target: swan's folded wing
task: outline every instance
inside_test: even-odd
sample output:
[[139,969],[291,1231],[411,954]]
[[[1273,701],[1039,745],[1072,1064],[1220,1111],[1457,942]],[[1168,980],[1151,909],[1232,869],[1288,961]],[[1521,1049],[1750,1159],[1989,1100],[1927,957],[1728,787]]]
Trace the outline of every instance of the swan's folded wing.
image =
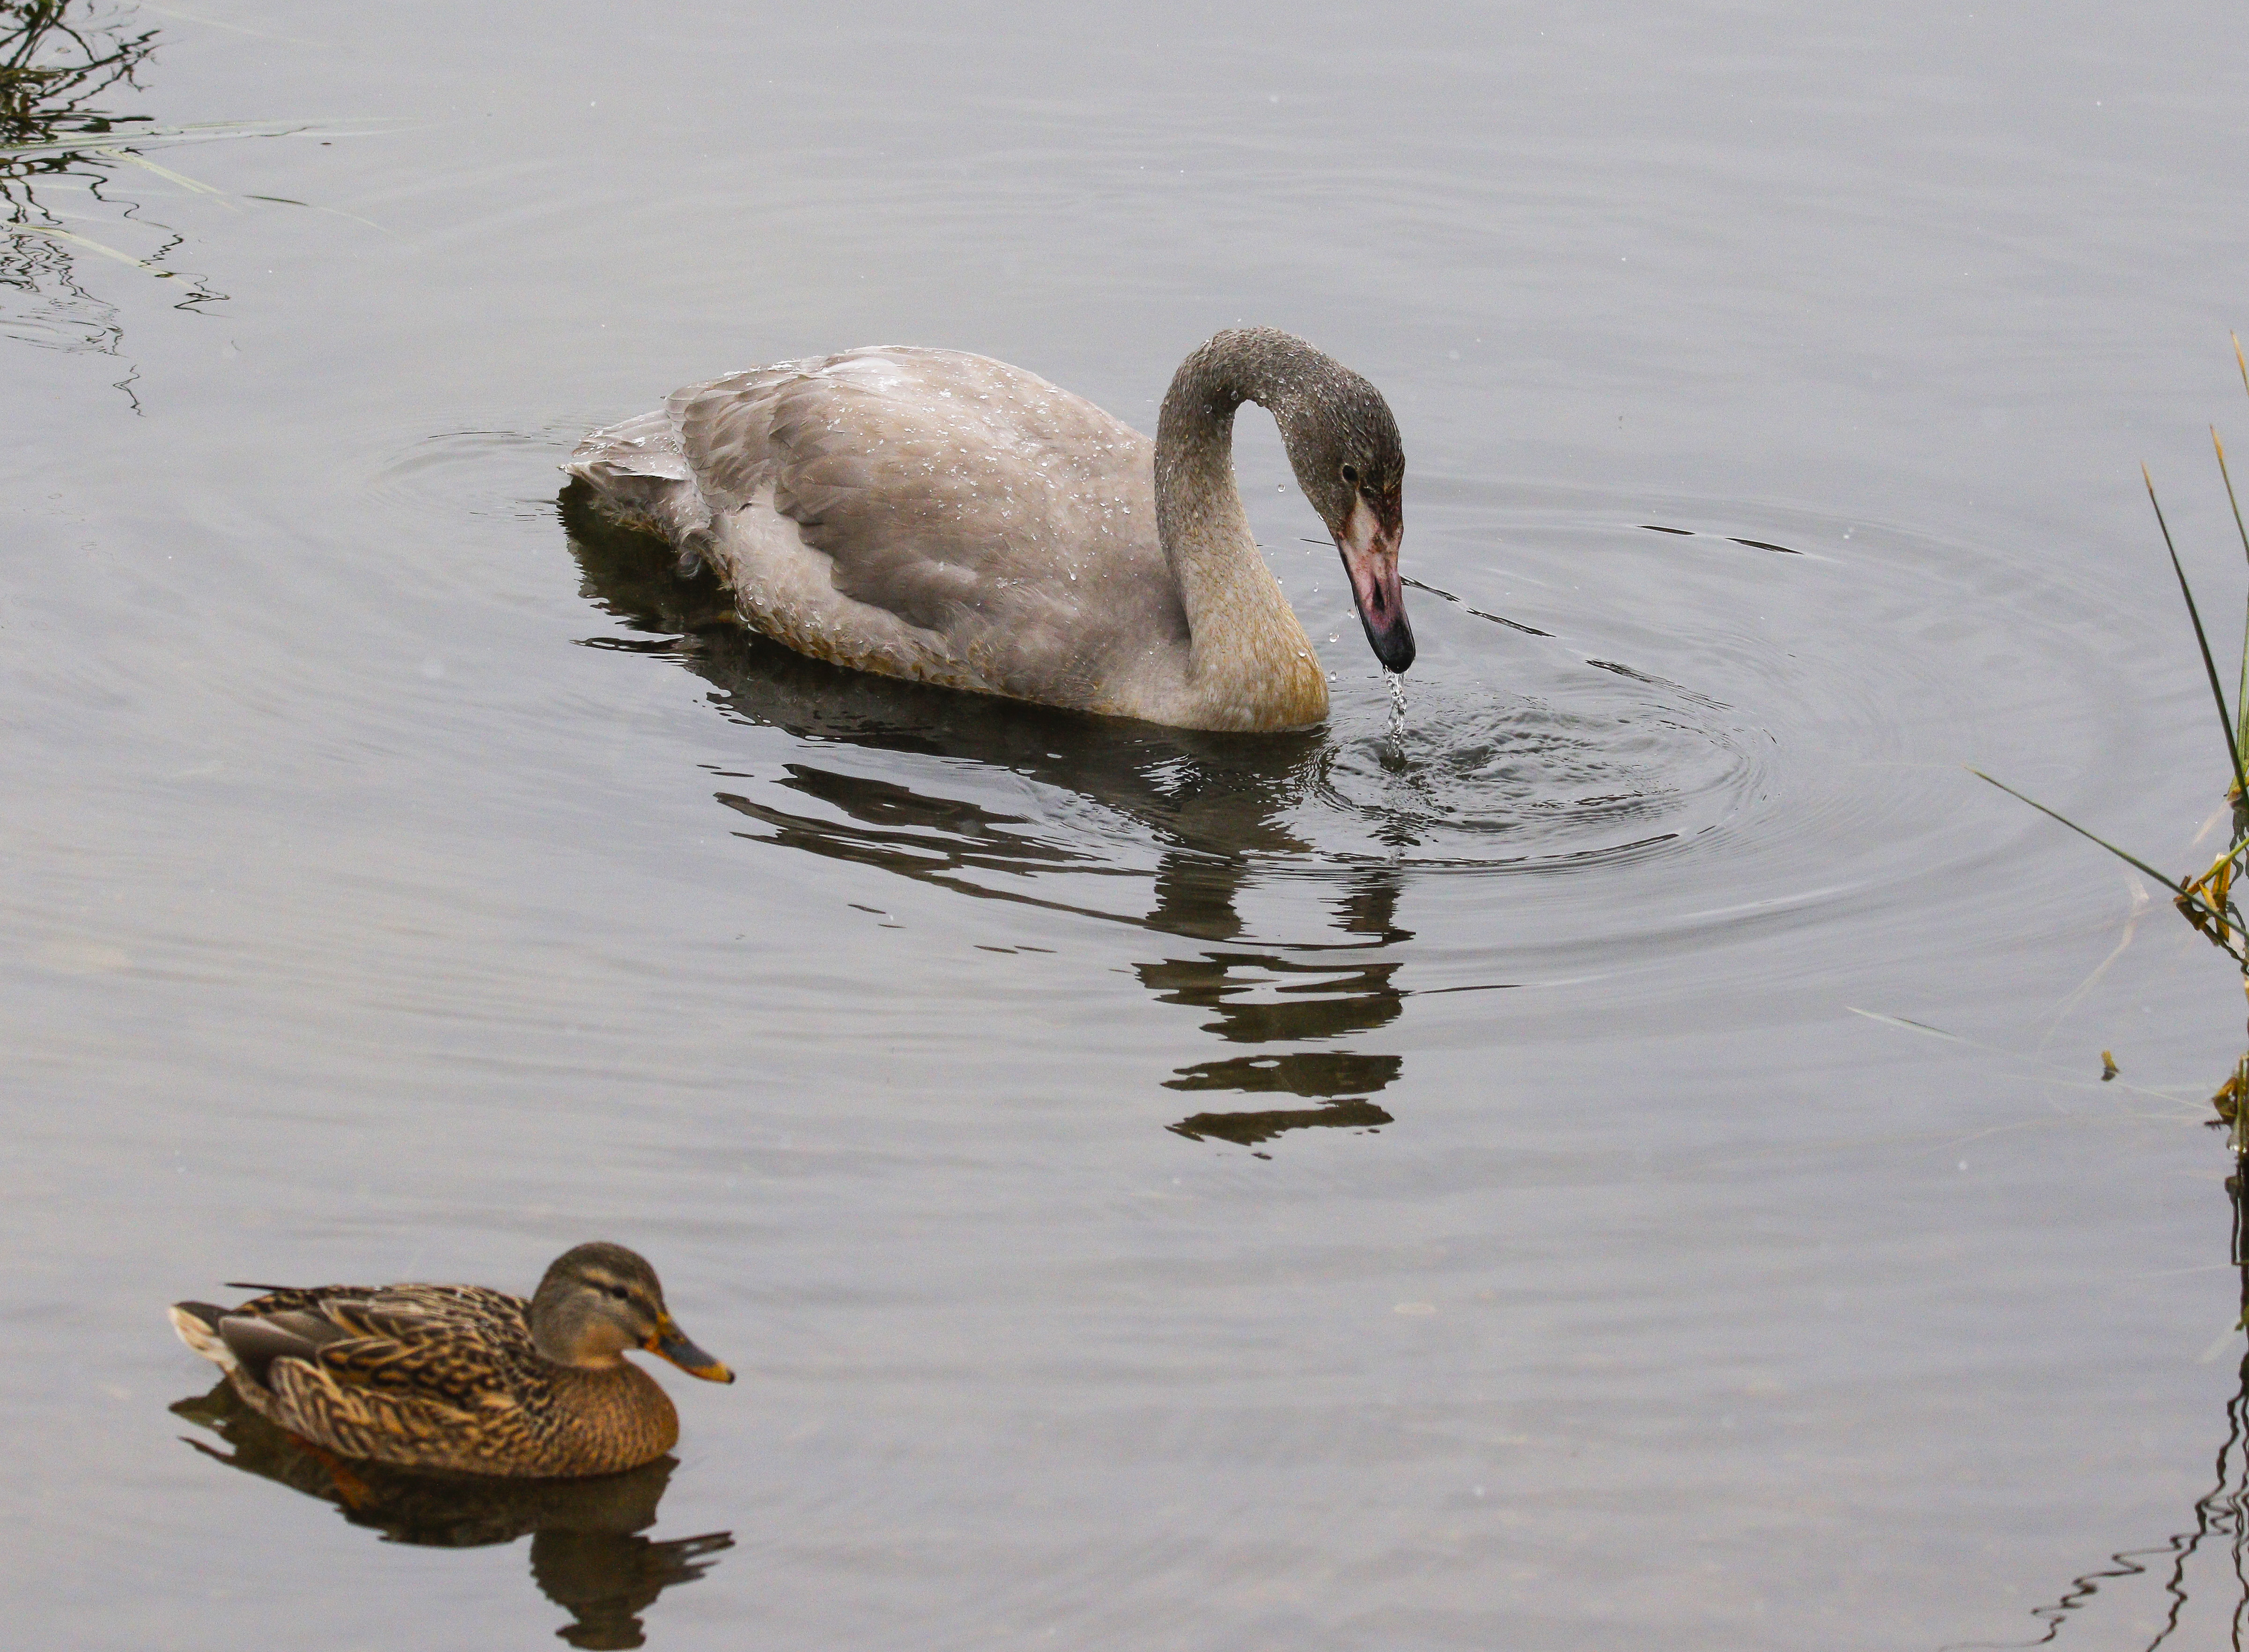
[[[1185,635],[1185,621],[1155,537],[1150,448],[1145,438],[1090,403],[1028,373],[982,357],[909,348],[877,347],[819,361],[757,370],[677,393],[669,406],[685,455],[715,515],[766,501],[832,563],[836,590],[939,635],[1008,637],[1008,651],[1028,659],[1110,633]],[[1109,623],[1089,628],[1083,615],[1096,607]]]

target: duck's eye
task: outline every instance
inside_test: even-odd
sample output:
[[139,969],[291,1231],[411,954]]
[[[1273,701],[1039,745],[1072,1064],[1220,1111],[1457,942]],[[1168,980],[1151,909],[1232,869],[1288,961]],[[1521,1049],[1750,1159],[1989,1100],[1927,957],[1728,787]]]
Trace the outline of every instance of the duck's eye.
[[1356,466],[1347,463],[1341,466],[1341,478],[1347,485],[1357,486],[1359,480],[1359,475]]
[[621,1301],[626,1299],[629,1293],[624,1287],[611,1284],[606,1284],[602,1287],[606,1293],[612,1298]]

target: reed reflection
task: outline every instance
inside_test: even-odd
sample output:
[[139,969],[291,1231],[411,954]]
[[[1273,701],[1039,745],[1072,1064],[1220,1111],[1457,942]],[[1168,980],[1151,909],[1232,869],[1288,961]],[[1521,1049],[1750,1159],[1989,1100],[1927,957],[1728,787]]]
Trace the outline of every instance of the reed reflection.
[[[759,780],[758,795],[726,788],[717,800],[755,825],[742,835],[954,891],[1131,926],[1180,943],[1135,966],[1135,976],[1159,1002],[1205,1012],[1202,1029],[1237,1051],[1179,1068],[1166,1087],[1195,1093],[1294,1098],[1313,1105],[1197,1112],[1168,1127],[1182,1136],[1254,1145],[1302,1127],[1379,1128],[1393,1117],[1371,1099],[1398,1079],[1404,1057],[1336,1046],[1386,1029],[1403,1012],[1394,949],[1413,936],[1394,921],[1401,887],[1393,869],[1362,869],[1335,903],[1334,928],[1304,942],[1248,941],[1240,905],[1259,860],[1311,854],[1287,824],[1290,812],[1315,781],[1321,733],[1242,738],[1110,722],[841,671],[762,640],[738,623],[728,594],[705,574],[683,580],[668,549],[595,517],[574,490],[564,492],[561,513],[591,600],[646,637],[588,638],[588,646],[670,657],[713,685],[713,701],[740,720],[786,730],[805,742],[808,756]],[[962,784],[940,794],[808,761],[822,744],[964,760]],[[1098,804],[1107,818],[1061,828],[994,805],[987,781],[998,774],[1021,776]],[[1131,831],[1114,842],[1102,835],[1121,816]]]
[[[2236,1387],[2225,1408],[2225,1428],[2212,1466],[2211,1488],[2192,1504],[2190,1522],[2156,1545],[2113,1552],[2108,1564],[2075,1577],[2059,1597],[2030,1614],[2044,1625],[2042,1634],[2017,1642],[1960,1643],[1944,1652],[1967,1652],[1967,1648],[2029,1648],[2060,1643],[2066,1631],[2086,1634],[2104,1605],[2128,1611],[2142,1628],[2124,1639],[2153,1652],[2168,1646],[2212,1644],[2213,1618],[2223,1622],[2224,1644],[2240,1649],[2249,1634],[2249,1353],[2237,1353]],[[2244,1208],[2244,1182],[2249,1179],[2249,1158],[2237,1157],[2234,1174],[2225,1182],[2232,1211],[2229,1265],[2238,1272],[2243,1322],[2249,1325],[2249,1215]],[[2199,1635],[2182,1641],[2181,1633],[2191,1621]],[[2147,1599],[2149,1589],[2161,1589],[2157,1599]],[[2233,1118],[2222,1112],[2221,1122],[2232,1125]]]
[[[167,279],[176,273],[165,266],[185,237],[150,217],[118,180],[134,167],[173,187],[204,188],[144,160],[133,146],[180,134],[159,134],[149,116],[118,114],[103,106],[120,93],[138,90],[138,76],[156,48],[158,33],[130,11],[61,0],[0,0],[0,327],[23,342],[119,354],[124,332],[117,306],[98,297],[80,281],[78,263],[84,255],[121,263]],[[223,297],[190,275],[174,296],[175,307],[191,309]],[[131,244],[127,251],[101,237],[109,235]]]
[[531,1575],[547,1598],[572,1615],[557,1637],[584,1649],[629,1649],[644,1645],[642,1616],[666,1588],[702,1577],[733,1540],[726,1532],[660,1542],[638,1535],[656,1523],[657,1506],[677,1461],[669,1456],[623,1474],[577,1481],[512,1481],[420,1475],[371,1463],[347,1463],[307,1446],[249,1410],[224,1379],[210,1391],[172,1405],[173,1413],[217,1435],[226,1450],[192,1438],[187,1442],[208,1457],[335,1505],[347,1521],[379,1532],[386,1540],[419,1546],[464,1548],[506,1545],[529,1534]]

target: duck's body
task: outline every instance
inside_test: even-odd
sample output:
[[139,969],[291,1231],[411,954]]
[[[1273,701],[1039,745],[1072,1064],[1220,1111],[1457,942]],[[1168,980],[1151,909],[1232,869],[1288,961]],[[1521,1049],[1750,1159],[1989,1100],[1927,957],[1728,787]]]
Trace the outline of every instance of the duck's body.
[[424,1470],[511,1476],[571,1476],[615,1473],[658,1458],[678,1439],[677,1412],[660,1385],[619,1353],[625,1346],[648,1346],[701,1377],[731,1381],[731,1374],[677,1333],[647,1263],[619,1246],[582,1245],[556,1263],[532,1301],[481,1286],[422,1284],[272,1290],[231,1310],[194,1302],[174,1304],[172,1322],[189,1347],[224,1367],[244,1401],[281,1428],[339,1456]]
[[1360,595],[1388,595],[1387,612],[1367,621],[1379,652],[1401,670],[1413,650],[1395,596],[1399,480],[1395,425],[1372,387],[1288,334],[1255,330],[1220,334],[1180,368],[1156,442],[1035,375],[980,355],[910,347],[876,347],[742,372],[675,391],[663,409],[586,437],[567,465],[613,515],[659,533],[727,582],[747,623],[799,651],[856,669],[1080,710],[1196,728],[1273,730],[1317,723],[1327,712],[1327,685],[1309,640],[1251,538],[1231,472],[1231,419],[1242,399],[1273,408],[1310,496],[1335,527]]

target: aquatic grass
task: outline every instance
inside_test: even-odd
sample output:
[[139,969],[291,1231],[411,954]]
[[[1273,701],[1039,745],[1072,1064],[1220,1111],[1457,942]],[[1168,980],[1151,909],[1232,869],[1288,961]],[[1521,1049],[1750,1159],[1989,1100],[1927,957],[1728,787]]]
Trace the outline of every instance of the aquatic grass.
[[[2142,464],[2143,480],[2190,616],[2220,720],[2221,728],[2236,782],[2235,798],[2249,797],[2249,778],[2244,775],[2241,752],[2235,721],[2226,704],[2209,642],[2191,590],[2164,518],[2147,465]],[[2249,670],[2249,630],[2245,630],[2244,649],[2245,670]]]
[[[144,210],[120,181],[128,172],[144,173],[203,203],[237,214],[247,198],[160,163],[144,152],[188,143],[250,138],[339,138],[395,127],[396,120],[225,120],[169,124],[107,107],[124,93],[135,92],[160,37],[137,10],[94,0],[0,0],[0,333],[46,339],[65,320],[79,335],[75,348],[116,354],[123,334],[117,311],[82,286],[74,255],[83,253],[128,265],[160,279],[184,275],[189,290],[174,306],[184,310],[224,299],[203,277],[167,267],[189,236]],[[71,228],[50,199],[57,190],[87,193],[107,210],[108,234],[134,229],[161,233],[163,241],[142,257]]]
[[2233,1073],[2211,1099],[2218,1120],[2229,1132],[2229,1144],[2238,1159],[2249,1154],[2249,1120],[2245,1120],[2244,1097],[2249,1095],[2249,1053],[2238,1059]]
[[[2245,552],[2245,560],[2249,560],[2249,525],[2245,523],[2220,434],[2213,423],[2211,430],[2216,458],[2239,536]],[[2237,692],[2237,744],[2249,749],[2249,603],[2246,603],[2243,655],[2239,686]],[[2239,334],[2231,335],[2246,392],[2249,392],[2249,355],[2246,355]],[[2244,822],[2244,801],[2237,798],[2236,836],[2249,835],[2249,822]]]
[[[240,196],[150,159],[141,149],[167,145],[240,138],[340,136],[375,131],[395,123],[374,120],[360,121],[221,121],[183,126],[120,127],[126,118],[91,117],[64,123],[72,127],[70,134],[0,144],[0,237],[32,234],[133,265],[162,279],[181,273],[57,224],[53,210],[38,201],[36,189],[73,176],[87,177],[97,186],[108,169],[127,167],[146,172],[229,212],[239,212],[241,200],[257,200],[308,208],[391,233],[361,216],[310,203],[264,196]],[[35,284],[25,272],[0,263],[0,286],[28,290]],[[141,221],[159,229],[167,227],[142,215]]]
[[224,190],[157,163],[131,149],[106,145],[89,148],[86,153],[140,168],[196,194],[213,199],[228,211],[240,210]]
[[90,101],[117,85],[137,86],[136,74],[155,41],[157,30],[141,27],[127,16],[70,17],[72,0],[0,0],[0,134],[86,114]]
[[136,117],[101,117],[65,134],[0,143],[0,162],[94,153],[107,154],[127,146],[133,149],[245,138],[308,137],[330,139],[375,134],[400,125],[395,120],[376,117],[350,120],[230,120],[168,126],[126,125]]
[[[2249,800],[2249,776],[2245,776],[2242,750],[2246,730],[2226,703],[2207,632],[2147,467],[2142,465],[2142,477],[2192,627],[2218,717],[2234,783],[2229,795],[2234,812],[2232,842],[2197,878],[2174,878],[2059,812],[1977,768],[1970,772],[2082,836],[2174,892],[2174,905],[2191,925],[2244,967],[2246,991],[2249,991],[2249,926],[2232,899],[2232,884],[2249,866],[2249,833],[2244,832],[2245,800]],[[2249,685],[2249,607],[2245,608],[2241,675]],[[2243,716],[2249,719],[2249,696],[2240,700]],[[2245,554],[2249,554],[2249,529],[2242,529]],[[2249,362],[2244,363],[2246,386],[2249,386]]]
[[2236,843],[2201,879],[2175,878],[2046,805],[2019,791],[1982,770],[1970,767],[1968,771],[2096,844],[2173,892],[2173,904],[2196,929],[2249,969],[2249,924],[2230,900],[2230,875],[2213,885],[2221,872],[2229,873],[2237,857],[2249,850],[2249,843]]
[[[2244,747],[2249,745],[2249,602],[2246,602],[2239,685],[2234,706],[2227,704],[2205,626],[2147,465],[2142,465],[2142,478],[2191,625],[2219,721],[2232,782],[2228,794],[2233,816],[2230,845],[2197,877],[2175,878],[2053,809],[1977,768],[1970,772],[2078,833],[2174,892],[2174,905],[2195,928],[2242,965],[2249,991],[2249,926],[2231,898],[2235,880],[2249,875],[2249,774],[2245,773]],[[2245,522],[2231,478],[2221,437],[2213,424],[2211,435],[2246,558],[2249,556],[2249,524]],[[2249,361],[2236,334],[2232,339],[2246,390],[2249,390]]]
[[[2245,772],[2244,750],[2249,750],[2249,601],[2245,601],[2241,654],[2234,703],[2229,707],[2206,628],[2147,466],[2142,464],[2142,479],[2193,630],[2225,744],[2232,783],[2228,788],[2231,842],[2197,878],[2173,879],[2141,858],[1978,769],[1970,772],[2091,841],[2174,892],[2173,905],[2193,927],[2233,960],[2242,973],[2245,992],[2249,992],[2249,926],[2232,898],[2236,884],[2249,878],[2249,772]],[[2211,1099],[2219,1123],[2228,1130],[2230,1145],[2249,1180],[2249,1055],[2245,1055]],[[2217,463],[2246,560],[2249,563],[2249,521],[2245,521],[2220,432],[2214,424],[2210,427]],[[2246,392],[2249,392],[2249,358],[2237,333],[2231,339]]]
[[85,236],[68,231],[53,225],[31,222],[0,223],[0,230],[10,234],[29,233],[70,244],[146,271],[160,279],[173,279],[179,272],[163,269],[154,264]]

